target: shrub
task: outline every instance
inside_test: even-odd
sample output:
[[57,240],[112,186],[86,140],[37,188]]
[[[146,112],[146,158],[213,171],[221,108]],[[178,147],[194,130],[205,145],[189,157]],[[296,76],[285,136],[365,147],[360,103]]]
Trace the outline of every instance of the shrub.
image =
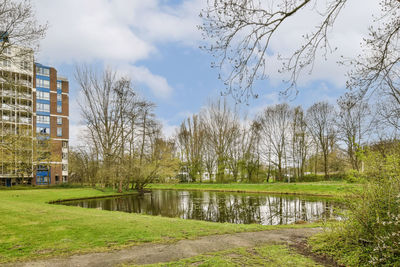
[[317,182],[325,180],[325,179],[324,175],[311,174],[307,174],[302,177],[298,177],[296,181],[297,182]]
[[355,194],[348,203],[349,211],[344,222],[341,227],[333,228],[313,241],[314,245],[314,250],[332,255],[338,259],[344,264],[350,266],[400,266],[400,148],[388,154],[382,154],[378,152],[368,152],[366,155],[366,174],[368,181],[363,186],[363,190]]
[[343,177],[343,180],[347,181],[349,183],[361,183],[365,182],[366,179],[364,175],[356,170],[351,169],[351,170],[346,171],[346,172]]

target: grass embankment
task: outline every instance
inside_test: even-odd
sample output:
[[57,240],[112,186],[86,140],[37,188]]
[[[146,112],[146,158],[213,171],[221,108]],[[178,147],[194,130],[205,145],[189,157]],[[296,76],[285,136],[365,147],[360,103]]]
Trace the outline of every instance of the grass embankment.
[[238,184],[234,183],[228,184],[195,183],[165,184],[154,184],[148,185],[148,188],[155,189],[193,190],[205,190],[210,191],[233,192],[263,193],[282,194],[291,194],[295,195],[298,194],[314,196],[343,197],[350,194],[351,192],[360,188],[359,184],[352,184],[341,182],[330,182],[295,183],[277,183],[255,184]]
[[256,231],[286,227],[295,228],[316,226],[317,225],[300,225],[278,226],[246,225],[225,224],[191,220],[134,214],[50,204],[47,202],[64,199],[107,196],[116,193],[111,191],[107,192],[86,188],[80,189],[47,189],[25,190],[0,190],[0,262],[38,258],[67,254],[94,251],[100,251],[148,242],[168,242],[188,238],[195,238],[199,236],[247,231]]
[[151,265],[145,265],[148,266],[166,266],[170,267],[187,266],[268,266],[272,267],[289,266],[296,266],[300,267],[305,266],[309,267],[314,266],[323,266],[318,264],[311,259],[288,249],[288,247],[284,245],[268,245],[252,248],[241,248],[228,250],[215,253],[204,254],[202,255],[173,262]]

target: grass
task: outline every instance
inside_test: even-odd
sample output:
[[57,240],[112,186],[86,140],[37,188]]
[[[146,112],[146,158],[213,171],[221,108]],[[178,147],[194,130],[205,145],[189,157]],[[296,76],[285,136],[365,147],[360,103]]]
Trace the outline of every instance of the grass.
[[154,184],[148,185],[148,188],[155,189],[164,189],[187,190],[201,190],[214,191],[237,192],[269,193],[290,194],[298,194],[319,196],[342,197],[348,195],[353,191],[361,187],[357,184],[352,184],[341,182],[328,181],[330,182],[295,183],[279,183],[257,184],[236,184],[238,183],[224,184],[198,183],[161,184]]
[[116,193],[110,190],[102,191],[86,188],[78,189],[44,189],[22,190],[0,190],[0,262],[6,262],[48,257],[57,255],[109,250],[149,242],[170,242],[182,239],[188,239],[206,235],[285,228],[314,227],[318,224],[300,225],[274,226],[225,224],[165,217],[143,215],[59,205],[49,204],[47,202],[64,199],[105,196]]
[[173,262],[151,265],[145,265],[148,266],[166,266],[170,267],[187,266],[266,266],[276,267],[287,266],[296,266],[300,267],[307,266],[323,266],[318,264],[311,259],[290,250],[284,245],[268,245],[252,248],[239,248],[213,253],[205,254]]

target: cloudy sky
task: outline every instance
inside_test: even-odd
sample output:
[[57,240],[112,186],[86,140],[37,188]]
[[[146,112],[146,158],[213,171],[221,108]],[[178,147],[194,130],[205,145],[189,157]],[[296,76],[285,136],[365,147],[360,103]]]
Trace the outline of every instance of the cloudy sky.
[[[79,135],[81,121],[77,101],[79,89],[73,77],[75,64],[88,64],[101,68],[111,66],[130,76],[139,92],[157,105],[156,113],[163,124],[165,134],[170,135],[186,116],[198,112],[210,98],[219,97],[224,85],[217,79],[218,71],[209,67],[213,57],[198,48],[204,42],[196,26],[202,24],[199,15],[207,0],[33,0],[39,22],[48,22],[49,29],[45,38],[41,43],[37,59],[41,64],[53,66],[58,69],[60,75],[68,77],[70,81],[70,133],[73,145]],[[373,19],[372,14],[378,10],[378,0],[351,0],[343,11],[331,33],[330,46],[338,49],[325,60],[321,58],[315,66],[311,75],[305,75],[301,80],[297,97],[290,100],[292,104],[300,104],[306,108],[314,102],[324,100],[334,103],[337,97],[345,93],[346,68],[336,65],[341,55],[348,57],[356,55],[360,52],[360,43]],[[267,105],[285,101],[279,97],[279,93],[284,87],[281,81],[283,77],[276,71],[280,66],[276,59],[277,53],[287,55],[301,43],[301,35],[312,30],[319,16],[305,9],[302,14],[291,19],[277,34],[271,45],[271,56],[268,64],[269,80],[257,83],[256,92],[260,95],[259,99],[249,101],[248,105],[239,107],[251,116]]]

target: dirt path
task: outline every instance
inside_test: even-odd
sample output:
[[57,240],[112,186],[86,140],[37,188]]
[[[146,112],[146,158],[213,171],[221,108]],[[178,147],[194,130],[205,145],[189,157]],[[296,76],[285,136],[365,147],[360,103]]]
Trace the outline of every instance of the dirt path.
[[94,266],[98,267],[109,266],[113,266],[124,263],[139,264],[148,264],[173,261],[184,258],[192,257],[200,254],[230,249],[240,247],[252,247],[263,244],[270,243],[285,243],[291,245],[299,243],[308,237],[320,231],[320,228],[304,228],[302,229],[285,229],[255,232],[249,232],[233,234],[217,235],[201,237],[194,240],[183,240],[170,244],[148,244],[131,247],[126,249],[107,252],[78,255],[74,255],[64,258],[56,258],[37,261],[9,264],[4,266],[46,266],[51,267]]

